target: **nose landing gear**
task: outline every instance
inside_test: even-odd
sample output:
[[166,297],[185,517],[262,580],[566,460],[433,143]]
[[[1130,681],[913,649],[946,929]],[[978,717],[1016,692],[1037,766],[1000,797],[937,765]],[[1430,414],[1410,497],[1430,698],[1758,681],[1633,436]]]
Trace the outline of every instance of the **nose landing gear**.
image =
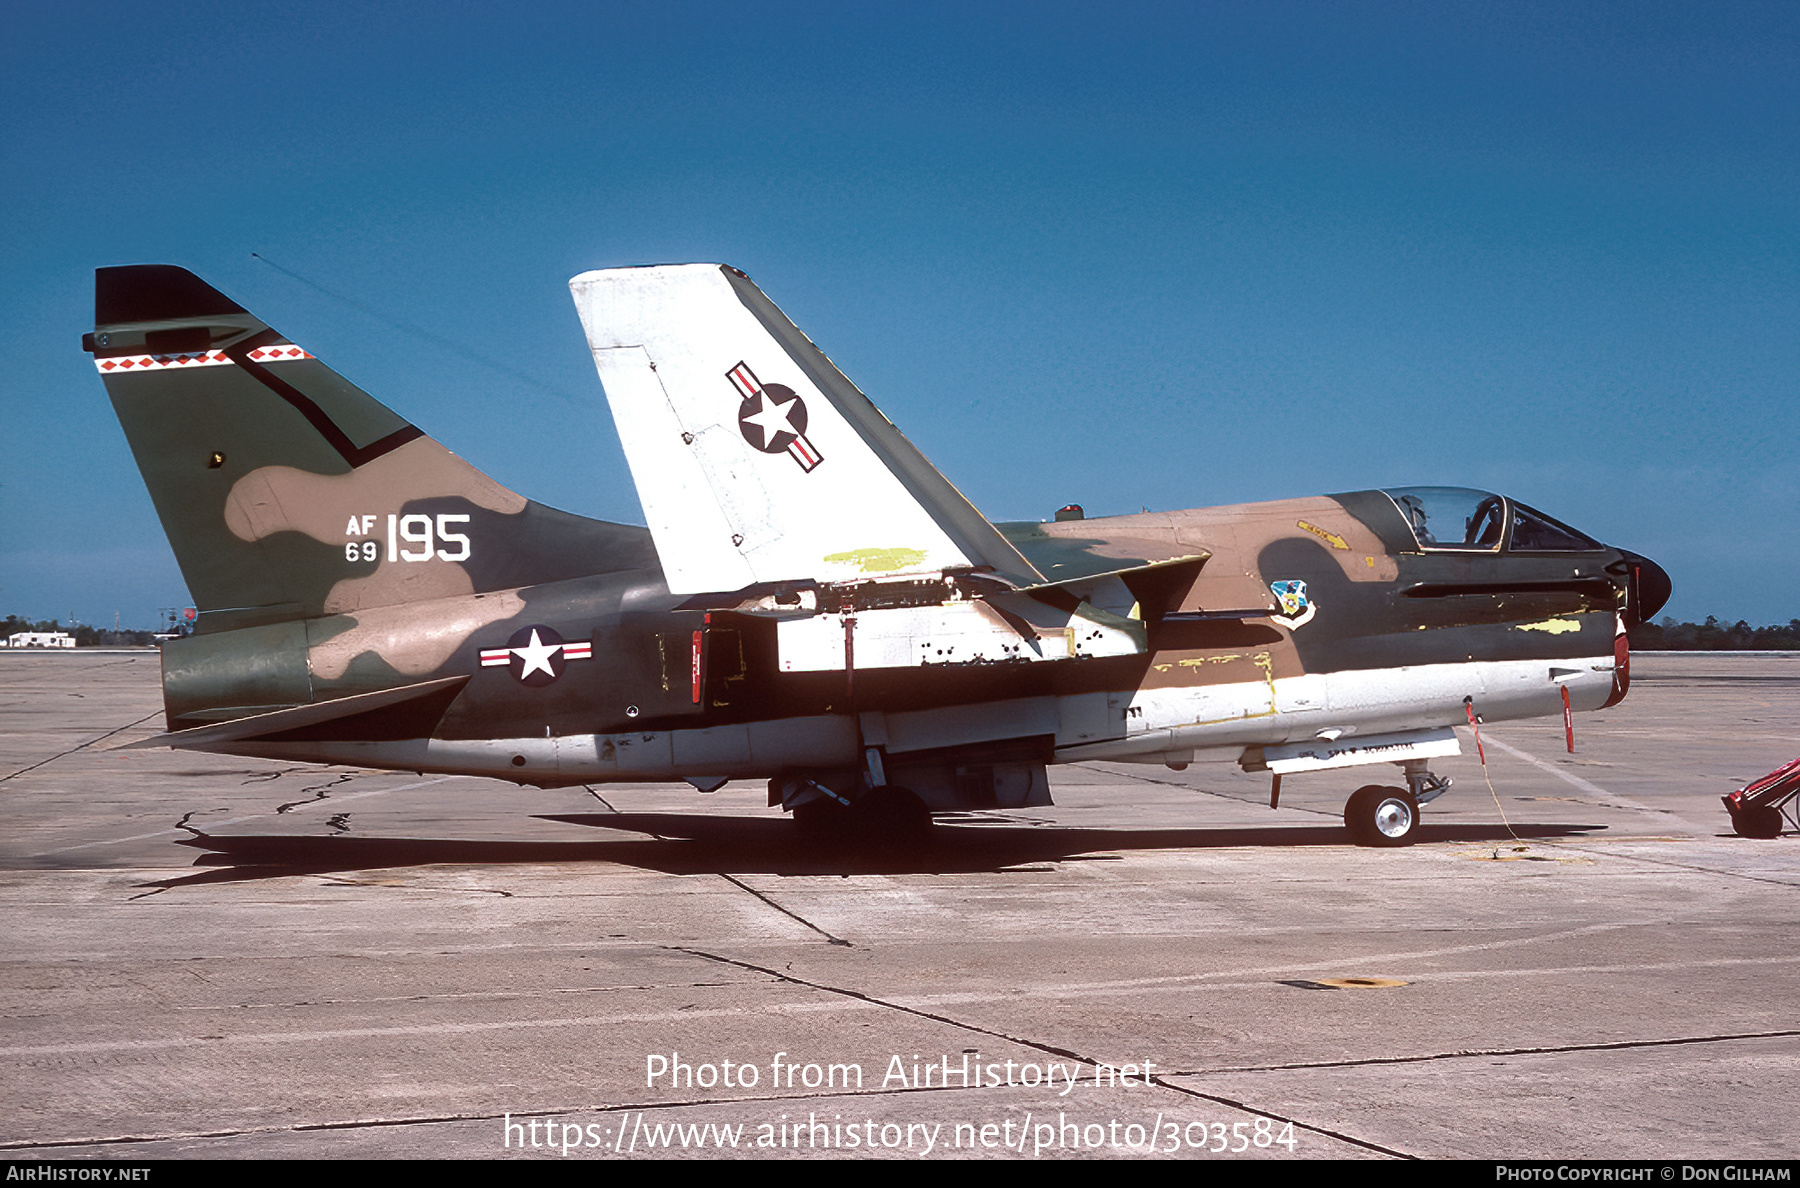
[[1413,759],[1400,762],[1408,788],[1369,785],[1358,789],[1347,801],[1344,811],[1345,824],[1358,844],[1380,847],[1396,847],[1411,844],[1416,838],[1421,806],[1448,791],[1452,783],[1451,778],[1436,776],[1427,769],[1425,760]]

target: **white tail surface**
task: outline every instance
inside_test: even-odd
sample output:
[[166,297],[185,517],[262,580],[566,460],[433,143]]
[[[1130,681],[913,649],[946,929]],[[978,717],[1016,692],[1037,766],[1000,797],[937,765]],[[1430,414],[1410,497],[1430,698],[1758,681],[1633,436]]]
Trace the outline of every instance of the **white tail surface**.
[[735,591],[754,584],[805,581],[834,582],[980,568],[1021,585],[1042,580],[1034,569],[746,277],[718,264],[693,264],[593,271],[575,277],[570,285],[670,589],[679,594]]

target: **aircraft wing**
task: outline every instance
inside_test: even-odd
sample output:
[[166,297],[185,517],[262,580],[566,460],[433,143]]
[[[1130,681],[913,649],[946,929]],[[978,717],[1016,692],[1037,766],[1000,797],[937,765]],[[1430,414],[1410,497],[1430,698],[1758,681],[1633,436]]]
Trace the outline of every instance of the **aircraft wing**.
[[671,592],[681,594],[728,592],[764,584],[813,581],[827,583],[962,570],[989,573],[1017,587],[1042,583],[1043,577],[742,272],[715,263],[598,270],[574,277],[570,285]]

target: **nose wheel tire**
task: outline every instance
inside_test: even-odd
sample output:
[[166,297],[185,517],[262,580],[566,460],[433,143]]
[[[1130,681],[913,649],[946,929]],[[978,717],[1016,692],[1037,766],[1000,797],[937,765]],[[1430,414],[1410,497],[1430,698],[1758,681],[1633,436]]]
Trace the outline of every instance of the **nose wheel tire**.
[[1396,847],[1410,844],[1415,840],[1420,813],[1418,803],[1410,792],[1400,788],[1371,785],[1359,789],[1348,799],[1344,811],[1345,825],[1358,844],[1379,847]]

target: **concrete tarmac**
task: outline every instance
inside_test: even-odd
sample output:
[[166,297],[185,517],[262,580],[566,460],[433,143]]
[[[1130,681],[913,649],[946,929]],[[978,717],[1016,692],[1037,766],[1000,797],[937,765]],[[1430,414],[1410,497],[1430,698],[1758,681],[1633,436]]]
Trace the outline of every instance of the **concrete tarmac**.
[[5,926],[0,1144],[13,1158],[823,1156],[1347,1158],[1793,1158],[1800,1071],[1800,841],[1736,838],[1717,797],[1800,754],[1800,655],[1639,654],[1626,702],[1576,719],[1577,753],[1565,753],[1560,721],[1496,724],[1436,768],[1457,786],[1426,809],[1420,844],[1387,852],[1351,846],[1341,823],[1342,801],[1362,782],[1399,782],[1389,766],[1290,777],[1273,812],[1266,779],[1214,764],[1184,770],[1097,762],[1052,770],[1055,808],[957,816],[930,852],[906,859],[804,850],[758,784],[733,784],[713,795],[647,784],[541,791],[486,781],[115,748],[161,729],[156,655],[87,651],[0,654],[0,895]]

